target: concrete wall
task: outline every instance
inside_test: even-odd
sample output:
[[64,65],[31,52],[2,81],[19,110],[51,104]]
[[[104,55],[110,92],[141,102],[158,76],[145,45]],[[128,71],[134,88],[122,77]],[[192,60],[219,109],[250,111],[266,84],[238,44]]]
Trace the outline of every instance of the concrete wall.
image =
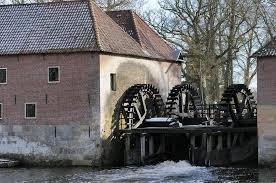
[[276,166],[276,57],[266,57],[262,58],[258,58],[257,65],[257,88],[258,114],[258,154],[259,164],[262,166]]
[[[0,122],[0,155],[21,159],[28,163],[47,164],[51,165],[62,164],[86,164],[97,166],[101,164],[101,150],[99,105],[99,60],[98,55],[94,55],[90,53],[74,53],[70,54],[29,55],[15,56],[0,56],[0,66],[8,68],[8,83],[5,85],[0,85],[0,102],[3,103],[3,118]],[[37,102],[37,118],[33,120],[24,118],[24,102]],[[60,66],[60,83],[52,84],[48,83],[48,66]]]
[[[102,153],[106,155],[104,159],[109,162],[113,162],[120,159],[119,156],[124,154],[120,152],[120,145],[115,142],[110,144],[112,137],[112,128],[116,125],[113,116],[115,107],[117,102],[124,92],[131,86],[135,84],[154,84],[159,90],[165,102],[170,89],[175,85],[180,83],[181,70],[180,65],[174,63],[140,59],[131,58],[115,56],[100,55],[100,89],[101,93],[100,100],[101,105],[100,109],[101,113],[101,136],[103,140],[103,145],[105,152]],[[111,91],[110,82],[110,73],[115,73],[117,76],[117,91]]]

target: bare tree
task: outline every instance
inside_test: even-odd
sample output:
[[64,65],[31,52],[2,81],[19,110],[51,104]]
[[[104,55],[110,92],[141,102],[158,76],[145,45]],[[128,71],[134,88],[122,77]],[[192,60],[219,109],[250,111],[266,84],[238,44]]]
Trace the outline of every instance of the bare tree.
[[[145,16],[147,20],[155,29],[159,33],[167,40],[183,52],[187,58],[187,66],[184,75],[188,81],[195,83],[200,86],[206,96],[206,101],[211,102],[218,101],[220,96],[220,86],[226,87],[233,83],[234,73],[234,67],[240,67],[239,71],[244,79],[245,83],[249,85],[256,73],[254,69],[255,63],[254,59],[248,57],[256,50],[256,43],[261,37],[256,33],[260,31],[260,23],[267,34],[273,35],[273,14],[270,9],[267,9],[268,2],[260,0],[245,0],[230,0],[226,1],[222,0],[160,0],[161,9],[158,13],[154,12],[148,12]],[[244,57],[240,62],[241,55]]]
[[[105,10],[109,11],[112,10],[127,9],[131,9],[133,8],[138,9],[144,4],[144,0],[138,0],[140,1],[134,0],[92,0],[90,1],[96,2],[99,6]],[[67,1],[65,0],[0,0],[0,4],[16,4],[35,3],[52,2],[63,1]]]
[[138,1],[136,0],[93,0],[95,1],[103,8],[108,11],[112,10],[125,9],[136,8],[142,6],[144,2],[143,0]]

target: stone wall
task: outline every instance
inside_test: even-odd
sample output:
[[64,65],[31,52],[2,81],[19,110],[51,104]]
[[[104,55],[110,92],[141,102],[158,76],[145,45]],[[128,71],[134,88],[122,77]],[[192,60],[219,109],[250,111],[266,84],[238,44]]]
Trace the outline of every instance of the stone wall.
[[[8,83],[5,85],[0,85],[0,102],[3,103],[3,118],[0,122],[0,156],[19,159],[27,163],[43,165],[88,165],[97,166],[101,165],[100,115],[99,84],[99,60],[98,55],[89,53],[74,53],[70,54],[29,55],[11,56],[0,56],[0,66],[8,68]],[[24,102],[37,102],[37,119],[24,119]],[[48,84],[48,66],[60,66],[60,83]]]
[[[106,155],[104,159],[108,163],[118,163],[113,161],[121,160],[123,154],[120,150],[120,144],[116,143],[112,135],[112,129],[114,124],[113,117],[115,106],[119,99],[126,90],[131,86],[135,84],[153,84],[158,88],[163,99],[165,102],[170,89],[174,86],[180,83],[181,69],[180,65],[175,62],[165,62],[149,60],[115,56],[104,55],[100,55],[100,88],[101,94],[100,98],[101,108],[100,107],[101,115],[101,137],[103,140],[103,145],[105,152],[102,153]],[[110,73],[115,73],[117,77],[117,91],[111,91],[110,82]],[[110,144],[111,139],[114,141]]]
[[258,58],[257,65],[257,88],[258,114],[258,155],[259,165],[264,166],[276,166],[276,57],[266,57],[262,58]]

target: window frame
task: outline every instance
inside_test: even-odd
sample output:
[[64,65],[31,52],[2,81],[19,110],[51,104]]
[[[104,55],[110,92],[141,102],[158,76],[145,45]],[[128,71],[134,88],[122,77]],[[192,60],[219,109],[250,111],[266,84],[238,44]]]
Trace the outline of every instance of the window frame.
[[1,67],[0,70],[6,70],[6,82],[5,83],[1,83],[0,81],[0,85],[6,85],[7,83],[8,78],[7,75],[8,73],[7,68]]
[[[37,117],[37,103],[35,102],[28,102],[24,103],[24,118],[27,119],[36,119]],[[26,111],[27,107],[28,104],[34,104],[35,106],[35,117],[27,117],[27,109]]]
[[117,91],[117,74],[115,73],[110,73],[110,87],[111,91]]
[[[48,66],[47,75],[48,79],[47,79],[49,84],[54,83],[60,83],[60,77],[61,73],[60,66]],[[49,78],[50,80],[49,76],[51,67],[52,68],[58,68],[58,81],[50,81]]]
[[0,102],[1,109],[0,112],[0,116],[1,114],[0,119],[1,121],[3,118],[3,104],[4,103]]

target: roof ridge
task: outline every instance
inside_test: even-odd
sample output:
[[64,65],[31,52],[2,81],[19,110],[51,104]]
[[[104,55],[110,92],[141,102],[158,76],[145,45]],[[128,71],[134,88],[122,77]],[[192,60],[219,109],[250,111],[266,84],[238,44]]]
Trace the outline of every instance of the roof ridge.
[[131,9],[123,9],[121,10],[108,10],[104,12],[121,12],[134,11]]
[[40,2],[25,3],[15,4],[0,4],[0,7],[13,6],[24,6],[37,5],[41,5],[56,4],[65,4],[79,2],[86,2],[90,0],[67,0],[65,1],[56,1]]
[[140,35],[138,31],[137,24],[136,26],[135,15],[134,17],[135,12],[132,10],[130,10],[131,15],[134,27],[135,31],[136,34],[138,39],[138,43],[143,47],[143,46]]
[[88,6],[89,8],[92,21],[95,32],[96,38],[96,43],[99,48],[99,51],[103,51],[102,46],[100,41],[100,37],[98,29],[97,21],[95,16],[93,6],[98,6],[93,2],[88,0],[84,0],[88,3]]

